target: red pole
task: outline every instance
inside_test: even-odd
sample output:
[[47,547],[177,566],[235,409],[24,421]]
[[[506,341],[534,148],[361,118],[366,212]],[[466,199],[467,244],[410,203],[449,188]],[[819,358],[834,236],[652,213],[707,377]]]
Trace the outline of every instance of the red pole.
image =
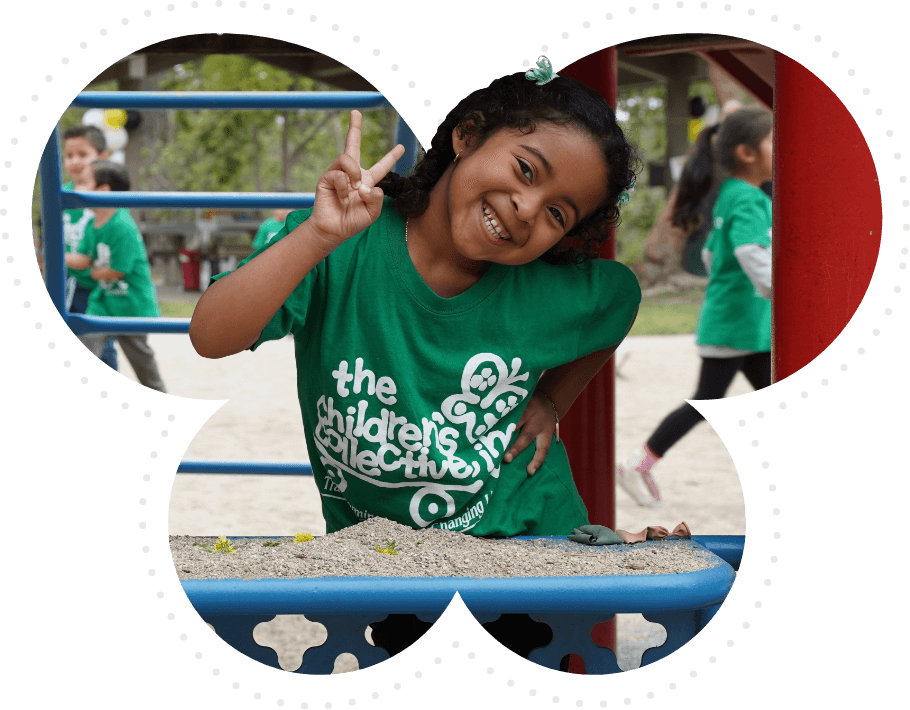
[[[574,480],[588,511],[590,522],[615,529],[615,485],[614,481],[615,445],[614,365],[612,358],[592,380],[575,402],[561,423],[560,429],[572,466]],[[614,46],[587,56],[563,69],[560,73],[573,78],[598,91],[615,109],[617,98],[617,52]],[[616,649],[616,620],[594,626],[591,639],[600,646]],[[615,259],[615,233],[611,231],[610,239],[602,246],[601,258]],[[570,673],[585,673],[580,659],[573,654],[570,664]]]
[[786,56],[776,52],[774,131],[775,150],[774,167],[772,344],[773,381],[790,376],[819,355],[845,327],[859,305],[870,282],[878,254],[882,228],[882,212],[880,191],[874,162],[859,128],[839,98],[814,74]]

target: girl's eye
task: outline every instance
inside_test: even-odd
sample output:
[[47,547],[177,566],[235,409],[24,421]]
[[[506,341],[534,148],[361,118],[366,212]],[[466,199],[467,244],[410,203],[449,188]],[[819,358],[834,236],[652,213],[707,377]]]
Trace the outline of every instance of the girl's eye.
[[[521,167],[521,171],[530,182],[534,177],[534,172],[528,164],[520,158],[516,158],[516,159]],[[554,207],[549,207],[550,211],[560,225],[565,227],[566,223],[560,211]],[[526,169],[528,172],[524,173]]]
[[524,161],[520,159],[517,159],[522,173],[529,181],[533,179],[533,171],[531,167]]

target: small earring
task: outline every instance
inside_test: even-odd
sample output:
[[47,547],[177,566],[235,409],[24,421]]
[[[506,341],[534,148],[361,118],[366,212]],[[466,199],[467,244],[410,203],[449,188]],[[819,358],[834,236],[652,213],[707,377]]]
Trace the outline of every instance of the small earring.
[[459,152],[455,157],[453,161],[453,165],[457,164],[457,163],[460,158],[462,151],[459,151]]

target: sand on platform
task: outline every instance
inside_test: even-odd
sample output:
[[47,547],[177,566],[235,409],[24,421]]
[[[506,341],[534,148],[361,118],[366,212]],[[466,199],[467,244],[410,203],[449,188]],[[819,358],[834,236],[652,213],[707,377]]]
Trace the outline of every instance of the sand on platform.
[[[222,360],[207,360],[196,355],[186,335],[153,334],[149,336],[170,394],[203,399],[230,400],[204,425],[185,453],[184,460],[308,461],[296,391],[293,342],[289,338],[263,345],[256,353],[245,352]],[[289,536],[301,531],[324,535],[318,491],[312,477],[178,474],[170,500],[169,531],[170,535],[215,536]],[[641,508],[620,489],[616,495],[616,526],[634,532],[659,524],[671,530],[684,519],[694,535],[745,534],[745,514],[741,487],[731,457],[713,429],[704,421],[667,453],[653,471],[666,505],[660,509]],[[641,444],[663,417],[694,392],[700,363],[691,335],[643,336],[628,338],[617,355],[616,404],[616,456],[623,459],[631,448]],[[275,648],[282,667],[290,670],[299,667],[304,649],[324,642],[325,628],[302,617],[284,617],[258,626],[253,637],[261,644]],[[618,615],[618,661],[622,670],[638,667],[644,649],[662,644],[666,636],[663,628],[644,621],[640,615]],[[336,664],[336,673],[357,669],[357,660],[345,653]],[[737,375],[729,395],[752,391],[742,375]],[[136,379],[122,356],[121,372]]]

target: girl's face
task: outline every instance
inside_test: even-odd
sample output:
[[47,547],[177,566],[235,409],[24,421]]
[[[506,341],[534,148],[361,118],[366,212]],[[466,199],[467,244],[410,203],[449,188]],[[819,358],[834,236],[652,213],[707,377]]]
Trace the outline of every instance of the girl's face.
[[456,154],[463,151],[454,168],[447,187],[447,204],[453,242],[457,252],[470,260],[511,265],[530,263],[553,247],[580,221],[596,210],[608,195],[608,172],[599,147],[590,137],[575,128],[542,122],[532,133],[526,134],[510,129],[503,129],[492,135],[479,146],[454,132],[453,141]]
[[762,183],[771,180],[773,176],[773,130],[759,143],[759,158],[758,162],[763,178]]

